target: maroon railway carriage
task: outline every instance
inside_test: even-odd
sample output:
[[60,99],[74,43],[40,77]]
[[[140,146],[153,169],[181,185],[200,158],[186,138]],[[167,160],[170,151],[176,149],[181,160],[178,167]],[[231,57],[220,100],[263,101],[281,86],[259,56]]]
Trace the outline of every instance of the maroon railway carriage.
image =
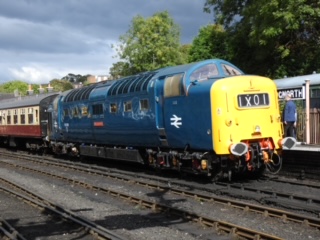
[[49,115],[47,111],[49,105],[58,94],[59,93],[51,93],[47,94],[35,95],[25,97],[8,99],[0,101],[0,143],[10,146],[25,146],[32,149],[38,149],[44,146],[44,139],[48,134],[49,128],[48,120]]

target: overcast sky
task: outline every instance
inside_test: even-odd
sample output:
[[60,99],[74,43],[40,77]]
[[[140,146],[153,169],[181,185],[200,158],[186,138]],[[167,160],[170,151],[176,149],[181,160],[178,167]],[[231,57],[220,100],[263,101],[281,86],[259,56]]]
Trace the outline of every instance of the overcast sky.
[[191,43],[201,27],[213,22],[213,14],[203,13],[204,0],[0,0],[0,84],[8,81],[19,80],[37,84],[46,83],[55,78],[61,78],[69,73],[78,74],[109,75],[109,68],[118,60],[113,58],[116,54],[109,45],[118,43],[119,37],[127,32],[133,18],[138,15],[147,18],[158,12],[167,10],[176,23],[181,27],[181,43]]

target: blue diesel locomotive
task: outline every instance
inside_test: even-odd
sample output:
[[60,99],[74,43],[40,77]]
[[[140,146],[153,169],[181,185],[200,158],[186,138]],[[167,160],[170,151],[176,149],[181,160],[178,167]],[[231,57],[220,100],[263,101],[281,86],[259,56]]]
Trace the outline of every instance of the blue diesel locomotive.
[[227,61],[217,59],[213,59],[184,65],[164,68],[147,72],[113,81],[102,82],[65,92],[56,97],[48,111],[50,113],[47,140],[55,153],[97,157],[101,158],[140,162],[158,168],[165,168],[213,176],[230,176],[235,172],[261,172],[267,167],[273,172],[277,172],[281,166],[281,148],[291,148],[296,142],[291,138],[283,139],[283,129],[279,112],[276,84],[272,80],[263,77],[246,75],[239,69]]

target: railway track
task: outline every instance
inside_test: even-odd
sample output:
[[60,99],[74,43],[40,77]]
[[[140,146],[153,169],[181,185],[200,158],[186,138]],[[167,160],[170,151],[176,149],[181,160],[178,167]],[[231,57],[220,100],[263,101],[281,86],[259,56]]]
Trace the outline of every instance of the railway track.
[[198,223],[202,226],[209,227],[216,231],[222,231],[229,234],[246,239],[282,239],[277,237],[251,229],[246,228],[238,225],[217,220],[203,216],[191,211],[187,211],[176,208],[152,201],[139,197],[134,196],[118,191],[93,185],[85,182],[74,180],[74,179],[52,174],[44,171],[37,170],[19,165],[15,164],[14,165],[19,168],[39,173],[44,174],[48,176],[60,179],[70,183],[79,185],[88,189],[100,192],[106,194],[110,195],[117,198],[131,202],[133,204],[152,210],[152,211],[165,213],[166,215],[178,217],[188,221]]
[[[123,240],[125,239],[111,231],[89,220],[77,215],[70,211],[44,198],[38,194],[31,192],[24,188],[5,179],[0,177],[0,191],[4,192],[13,196],[27,203],[32,206],[39,208],[43,212],[53,214],[68,221],[72,222],[79,225],[85,229],[88,234],[92,235],[93,239],[119,240]],[[4,227],[3,232],[7,238],[12,239],[26,239],[20,233],[5,221],[3,219]],[[4,186],[7,185],[8,187]]]
[[[315,192],[314,196],[303,195],[296,192],[296,189],[287,193],[285,190],[269,189],[262,186],[260,181],[256,187],[237,183],[216,182],[209,186],[211,187],[197,186],[192,186],[189,184],[179,182],[170,181],[170,185],[180,186],[187,189],[194,188],[207,192],[207,194],[195,193],[167,187],[168,183],[166,179],[135,173],[134,174],[114,169],[108,169],[97,166],[78,163],[53,159],[48,159],[48,161],[44,161],[42,157],[34,157],[30,160],[29,155],[19,155],[24,159],[49,166],[62,166],[62,161],[64,167],[75,171],[86,172],[89,174],[99,175],[105,177],[121,180],[126,182],[129,181],[133,182],[138,185],[147,186],[154,189],[160,189],[163,191],[170,191],[180,195],[191,196],[199,196],[200,199],[210,199],[209,201],[216,202],[224,202],[219,198],[213,199],[212,195],[207,195],[213,193],[222,196],[229,196],[242,199],[250,199],[263,204],[283,206],[284,208],[293,209],[300,211],[310,212],[315,217],[320,217],[320,200],[318,197],[320,192]],[[311,188],[320,189],[319,185],[307,183],[290,181],[288,180],[272,178],[268,178],[267,182],[270,181]],[[291,217],[297,221],[305,222],[306,218],[301,221],[302,217]],[[270,212],[267,206],[264,210],[263,208],[258,212]],[[272,214],[277,215],[281,218],[281,216],[290,214],[277,213]],[[230,199],[225,198],[226,205]],[[159,187],[161,182],[164,187]],[[156,181],[153,185],[151,181]],[[11,154],[7,154],[8,158]],[[143,179],[140,181],[137,179]]]
[[[201,202],[208,202],[212,204],[219,204],[250,212],[259,213],[266,217],[277,217],[285,221],[291,221],[305,224],[311,227],[319,228],[320,224],[318,219],[308,217],[301,215],[266,207],[259,206],[239,201],[196,193],[193,191],[182,190],[177,188],[165,186],[167,184],[153,184],[149,181],[137,181],[117,173],[106,172],[106,169],[98,169],[100,167],[89,166],[77,166],[77,164],[67,165],[59,163],[51,163],[40,161],[47,166],[57,166],[72,169],[72,171],[85,172],[90,175],[101,176],[105,178],[111,178],[115,180],[130,183],[136,185],[142,186],[162,192],[167,192],[172,194],[191,198]],[[121,199],[124,199],[138,205],[157,211],[164,212],[171,215],[182,217],[186,220],[199,223],[203,226],[209,227],[249,239],[253,239],[260,236],[263,239],[276,239],[278,238],[271,235],[263,235],[263,233],[256,233],[252,230],[231,224],[226,224],[223,222],[180,209],[175,208],[134,196],[120,192],[111,189],[103,188],[84,182],[60,176],[44,171],[37,170],[14,163],[13,165],[19,168],[47,175],[64,180],[72,184],[76,184],[93,190],[102,192]],[[32,161],[39,163],[34,157]],[[98,168],[94,170],[93,168]]]

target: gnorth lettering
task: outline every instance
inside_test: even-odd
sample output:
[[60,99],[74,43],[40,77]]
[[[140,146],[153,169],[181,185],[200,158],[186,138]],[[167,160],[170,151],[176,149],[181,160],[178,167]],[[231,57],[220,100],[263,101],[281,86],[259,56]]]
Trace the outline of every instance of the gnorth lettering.
[[241,108],[250,108],[262,106],[269,106],[270,102],[269,101],[269,95],[266,93],[262,93],[258,94],[248,94],[238,95],[238,106]]

